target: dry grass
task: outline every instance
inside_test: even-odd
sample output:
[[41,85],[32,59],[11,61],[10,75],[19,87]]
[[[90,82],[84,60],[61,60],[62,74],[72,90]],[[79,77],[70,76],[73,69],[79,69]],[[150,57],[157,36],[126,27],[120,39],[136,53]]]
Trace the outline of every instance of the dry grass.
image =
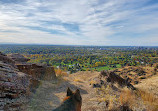
[[123,106],[123,104],[129,104],[127,105],[131,108],[135,108],[133,107],[138,108],[144,107],[143,105],[145,105],[145,108],[146,109],[149,111],[157,111],[158,109],[158,98],[154,97],[156,96],[151,93],[149,93],[143,90],[139,89],[137,89],[137,90],[133,92],[132,90],[132,92],[129,90],[127,90],[123,91],[120,95],[120,102]]
[[135,91],[125,90],[123,90],[120,95],[119,102],[121,103],[121,107],[122,106],[126,105],[129,106],[130,109],[143,109],[145,104],[145,109],[147,109],[147,111],[158,111],[158,99],[151,93],[149,93],[147,92],[139,89]]
[[156,65],[155,63],[152,67],[150,66],[138,66],[140,67],[134,66],[127,66],[123,68],[118,69],[118,72],[116,72],[117,74],[124,78],[125,77],[127,76],[133,80],[133,81],[130,83],[135,84],[135,81],[139,81],[138,82],[142,81],[142,79],[145,79],[150,78],[154,75],[158,74],[158,70],[157,72],[155,68],[156,66]]
[[111,111],[115,109],[116,110],[120,110],[120,108],[124,108],[129,110],[133,109],[134,111],[139,110],[141,111],[142,110],[146,109],[148,111],[158,111],[158,100],[153,94],[145,92],[146,91],[140,90],[132,91],[126,88],[123,89],[120,93],[118,92],[114,92],[111,87],[112,86],[107,85],[107,87],[98,88],[97,91],[98,93],[99,91],[98,101],[101,102],[108,102],[108,110],[112,110]]
[[155,98],[153,94],[149,93],[146,92],[142,90],[138,90],[137,92],[137,96],[138,94],[143,100],[144,101],[152,103],[156,103],[157,102],[158,103],[157,99]]
[[57,77],[68,76],[67,72],[63,71],[59,68],[60,69],[55,69],[55,72]]
[[97,88],[96,91],[97,95],[98,93],[98,102],[104,102],[108,103],[107,109],[109,110],[114,109],[112,108],[117,106],[115,106],[118,101],[117,94],[116,96],[112,89],[110,85],[105,86],[107,87],[103,86],[101,88]]
[[76,79],[75,77],[74,82],[81,82],[83,81],[77,78]]
[[92,79],[89,83],[91,84],[89,85],[95,84],[97,82],[93,80]]
[[147,91],[141,90],[139,89],[136,93],[137,96],[141,97],[142,101],[143,99],[144,104],[148,106],[148,109],[154,111],[158,111],[158,98],[157,98],[151,93],[145,92]]
[[127,90],[123,90],[120,95],[119,100],[121,104],[122,105],[127,104],[131,106],[133,106],[135,102],[134,102],[136,98],[135,96],[130,90],[126,89]]
[[[117,90],[116,90],[108,84],[106,87],[97,88],[98,100],[100,102],[107,102],[108,104],[107,109],[105,110],[116,111],[121,111],[125,109],[127,111],[149,111],[158,111],[158,83],[158,79],[157,72],[155,73],[157,74],[153,76],[153,73],[154,67],[144,66],[146,67],[142,67],[142,70],[145,72],[144,75],[140,76],[138,74],[135,70],[139,69],[137,68],[139,67],[127,67],[124,73],[122,74],[131,74],[129,75],[133,80],[141,82],[139,84],[135,85],[137,89],[138,90],[133,91],[126,88],[123,89],[114,85],[119,89]],[[141,77],[145,77],[147,79],[138,79]],[[90,83],[95,83],[95,81],[91,80]],[[125,75],[120,75],[123,76]]]

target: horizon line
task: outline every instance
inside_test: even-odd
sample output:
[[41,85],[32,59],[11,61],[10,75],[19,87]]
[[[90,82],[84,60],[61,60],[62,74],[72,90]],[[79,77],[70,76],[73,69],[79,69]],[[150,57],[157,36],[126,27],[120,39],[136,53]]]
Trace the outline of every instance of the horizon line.
[[0,45],[35,45],[48,46],[93,46],[97,47],[98,46],[102,47],[103,46],[108,46],[106,47],[110,46],[114,47],[112,46],[118,47],[116,46],[129,47],[158,47],[158,44],[157,46],[155,45],[128,45],[130,46],[126,45],[74,45],[68,44],[70,45],[66,44],[43,44],[29,43],[31,44],[27,43],[29,44],[23,43],[0,43]]

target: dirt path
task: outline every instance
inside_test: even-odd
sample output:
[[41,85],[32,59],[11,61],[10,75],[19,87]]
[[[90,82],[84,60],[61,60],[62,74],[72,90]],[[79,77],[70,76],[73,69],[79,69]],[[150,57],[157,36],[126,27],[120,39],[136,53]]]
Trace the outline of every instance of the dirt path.
[[35,94],[33,94],[31,101],[29,104],[29,106],[28,111],[50,111],[60,105],[60,104],[64,98],[65,98],[66,94],[67,87],[69,87],[74,91],[77,89],[79,89],[81,93],[83,101],[82,104],[82,111],[103,111],[101,110],[105,108],[101,107],[106,105],[104,105],[99,103],[96,96],[95,91],[96,93],[95,88],[91,88],[93,87],[89,85],[91,80],[92,79],[98,76],[100,74],[97,72],[79,72],[74,74],[67,76],[69,77],[64,77],[64,80],[60,81],[59,81],[55,84],[53,84],[49,82],[42,81],[42,82],[41,86],[37,89]]
[[[96,77],[98,77],[99,73],[100,72],[79,72],[77,73],[72,75],[68,77],[68,79],[72,85],[73,83],[74,85],[80,87],[78,88],[82,89],[81,91],[82,99],[83,99],[82,106],[82,111],[102,111],[102,109],[106,109],[102,107],[103,105],[104,104],[99,104],[98,100],[97,99],[96,93],[96,89],[91,87],[90,82]],[[82,92],[82,91],[83,90],[87,92],[86,93]],[[106,106],[105,104],[104,106]]]
[[[54,83],[50,82],[42,81],[40,86],[36,91],[31,98],[31,102],[29,102],[28,111],[51,111],[61,104],[62,100],[66,97],[66,93],[67,87],[69,87],[74,91],[77,89],[79,89],[81,93],[82,97],[82,111],[104,111],[106,106],[105,102],[99,102],[96,92],[96,88],[92,88],[92,86],[90,85],[97,76],[98,78],[99,72],[90,72],[84,71],[86,72],[78,72],[74,74],[72,74]],[[153,94],[157,97],[158,97],[158,91],[157,93],[158,85],[158,76],[153,76],[153,77],[146,79],[142,80],[140,84],[134,86],[136,87],[143,90]]]

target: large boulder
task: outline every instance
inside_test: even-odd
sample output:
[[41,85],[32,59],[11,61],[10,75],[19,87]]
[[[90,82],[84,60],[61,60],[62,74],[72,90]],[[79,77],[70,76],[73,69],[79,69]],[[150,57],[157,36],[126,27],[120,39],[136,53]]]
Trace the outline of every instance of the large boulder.
[[9,58],[5,55],[1,53],[0,54],[0,111],[23,111],[25,109],[25,105],[28,101],[27,97],[29,93],[29,80],[26,74],[19,72],[18,68],[17,70],[14,64],[14,61]]

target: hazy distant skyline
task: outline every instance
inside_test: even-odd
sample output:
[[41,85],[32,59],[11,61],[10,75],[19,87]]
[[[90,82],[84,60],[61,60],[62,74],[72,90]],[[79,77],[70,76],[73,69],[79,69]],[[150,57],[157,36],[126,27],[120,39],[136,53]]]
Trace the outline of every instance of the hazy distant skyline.
[[102,46],[111,45],[118,46],[122,45],[129,46],[158,46],[158,0],[0,0],[0,43],[9,43],[32,44],[44,44],[67,45],[104,45]]

